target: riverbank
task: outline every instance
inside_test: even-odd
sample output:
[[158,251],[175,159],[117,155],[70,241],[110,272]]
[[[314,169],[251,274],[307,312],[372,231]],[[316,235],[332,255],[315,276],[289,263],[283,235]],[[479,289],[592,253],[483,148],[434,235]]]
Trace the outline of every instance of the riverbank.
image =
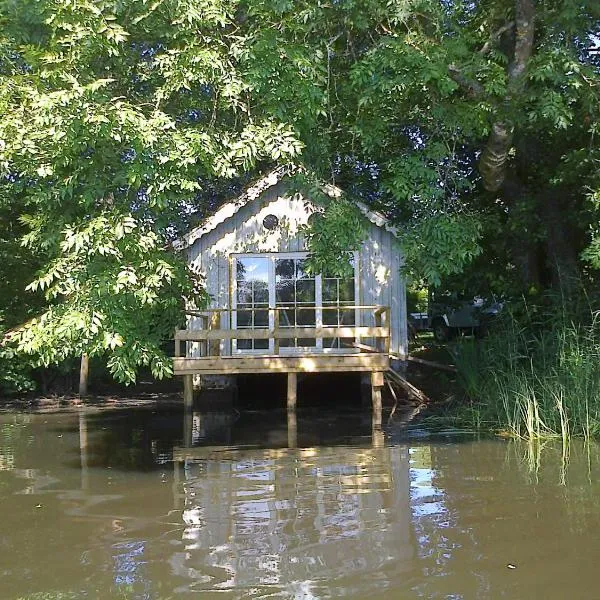
[[28,411],[43,412],[66,412],[83,408],[100,410],[105,409],[147,407],[180,407],[182,403],[181,394],[175,393],[155,393],[148,392],[129,396],[109,395],[90,396],[82,398],[77,395],[51,396],[41,397],[36,396],[15,398],[6,398],[0,399],[0,413]]

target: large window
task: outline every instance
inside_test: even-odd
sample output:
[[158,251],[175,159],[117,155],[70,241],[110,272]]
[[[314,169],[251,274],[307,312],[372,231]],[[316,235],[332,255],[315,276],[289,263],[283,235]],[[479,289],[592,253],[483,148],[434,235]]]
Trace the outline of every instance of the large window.
[[[237,329],[267,328],[269,324],[269,280],[270,262],[268,257],[250,257],[236,259],[236,305],[237,309],[235,323]],[[237,339],[237,350],[267,350],[269,346],[269,340],[251,340]]]
[[[356,277],[342,278],[323,275],[311,276],[306,269],[306,253],[235,255],[233,265],[235,277],[233,289],[233,327],[239,329],[264,328],[276,326],[283,331],[287,328],[296,330],[305,328],[346,326],[350,327],[356,324],[355,304],[356,304]],[[282,352],[300,352],[304,349],[325,351],[333,349],[350,348],[354,339],[327,338],[321,339],[300,336],[296,335],[279,339],[279,347]],[[241,338],[233,341],[233,351],[274,352],[274,340],[245,340]],[[269,307],[279,309],[269,313]]]

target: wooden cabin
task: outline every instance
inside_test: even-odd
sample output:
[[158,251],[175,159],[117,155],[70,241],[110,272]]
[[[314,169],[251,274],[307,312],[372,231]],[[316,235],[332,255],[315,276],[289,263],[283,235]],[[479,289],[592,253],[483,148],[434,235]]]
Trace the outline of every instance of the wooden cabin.
[[[178,243],[195,271],[203,274],[211,301],[209,310],[189,310],[188,329],[176,332],[175,374],[184,376],[185,395],[191,403],[192,385],[204,375],[233,375],[245,373],[288,372],[288,407],[296,406],[296,373],[355,371],[370,373],[374,399],[380,396],[384,373],[390,366],[390,356],[404,358],[407,353],[407,323],[405,283],[400,269],[403,261],[396,232],[383,216],[357,203],[366,220],[368,235],[360,247],[353,249],[354,276],[343,278],[321,274],[313,276],[304,269],[308,249],[301,229],[319,207],[309,198],[290,192],[286,172],[279,168],[251,186],[239,197],[223,206],[198,227],[186,234]],[[338,188],[327,186],[323,190],[333,200],[341,194]]]

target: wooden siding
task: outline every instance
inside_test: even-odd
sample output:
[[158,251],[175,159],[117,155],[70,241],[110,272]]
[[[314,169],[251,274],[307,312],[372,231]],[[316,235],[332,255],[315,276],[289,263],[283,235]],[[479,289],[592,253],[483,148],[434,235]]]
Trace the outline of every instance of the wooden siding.
[[[211,308],[230,308],[230,255],[237,253],[280,252],[306,252],[306,243],[300,229],[308,220],[314,209],[310,202],[298,195],[291,197],[285,194],[285,183],[281,182],[265,191],[259,198],[244,205],[234,215],[200,238],[188,250],[188,260],[206,279],[207,290],[212,297]],[[368,235],[359,252],[359,296],[356,303],[364,305],[382,305],[391,307],[391,351],[404,357],[407,353],[406,300],[405,282],[399,270],[402,264],[401,252],[393,235],[381,227],[369,222]],[[279,227],[272,231],[265,230],[262,219],[269,214],[273,214],[279,218]],[[189,357],[199,357],[197,343],[190,343]],[[189,329],[200,329],[200,321],[191,317]],[[375,326],[372,318],[360,324],[364,326]],[[231,327],[231,323],[222,322],[221,328]],[[223,347],[224,354],[229,352],[229,347]],[[222,344],[230,344],[226,339]]]

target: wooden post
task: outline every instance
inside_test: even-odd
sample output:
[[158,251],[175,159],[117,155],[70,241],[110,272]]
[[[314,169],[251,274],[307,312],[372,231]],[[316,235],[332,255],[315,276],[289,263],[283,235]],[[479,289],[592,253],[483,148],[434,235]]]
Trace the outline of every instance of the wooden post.
[[89,356],[84,352],[81,357],[80,371],[79,386],[79,395],[82,397],[87,396],[88,390],[89,368]]
[[184,407],[183,422],[183,443],[184,447],[192,447],[193,441],[193,411]]
[[293,372],[289,372],[287,376],[287,405],[288,411],[295,411],[297,402],[297,373]]
[[287,428],[288,444],[288,448],[297,448],[297,419],[295,410],[288,410],[287,415]]
[[274,354],[278,356],[280,349],[280,341],[278,337],[277,338],[277,333],[279,329],[279,312],[278,308],[273,308],[274,314],[273,326],[274,340]]
[[375,371],[371,373],[371,392],[372,398],[373,420],[373,427],[381,427],[382,421],[382,388],[384,384],[384,374],[380,371]]
[[193,375],[183,375],[184,389],[184,409],[187,411],[191,411],[193,407]]

